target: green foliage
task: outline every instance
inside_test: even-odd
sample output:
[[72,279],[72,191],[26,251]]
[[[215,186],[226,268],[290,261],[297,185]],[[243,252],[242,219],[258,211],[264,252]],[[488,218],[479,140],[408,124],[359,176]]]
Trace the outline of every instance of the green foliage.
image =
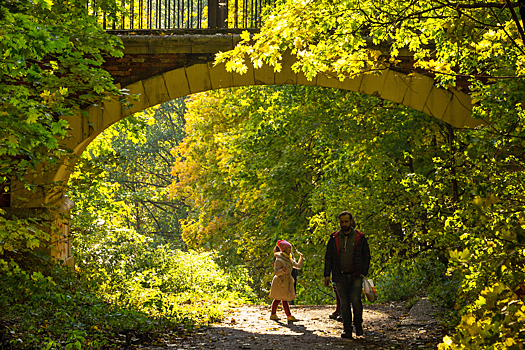
[[[185,253],[162,245],[152,249],[143,238],[125,231],[99,242],[98,247],[78,254],[80,263],[76,273],[70,269],[47,263],[35,256],[27,256],[22,266],[13,260],[1,262],[0,269],[0,306],[2,310],[0,342],[1,346],[25,349],[41,348],[54,349],[72,348],[93,349],[128,347],[132,344],[161,344],[223,317],[232,303],[242,302],[254,297],[247,285],[249,278],[246,270],[239,267],[229,272],[220,270],[210,254]],[[104,258],[108,258],[108,264],[103,264]]]
[[418,303],[421,299],[422,298],[416,297],[412,297],[408,299],[404,306],[407,310],[409,310]]
[[[116,309],[99,299],[85,287],[71,271],[66,271],[58,267],[43,264],[36,259],[32,259],[35,266],[39,268],[34,270],[23,268],[13,261],[2,266],[1,280],[2,294],[1,304],[3,311],[2,323],[5,333],[3,337],[4,345],[19,348],[48,348],[52,349],[75,346],[80,341],[82,345],[93,344],[93,348],[99,348],[109,343],[103,338],[98,330],[101,324],[106,324],[109,319],[104,319]],[[121,311],[117,308],[116,312]]]
[[[240,300],[248,297],[250,279],[242,268],[236,266],[230,274],[222,272],[214,261],[211,254],[187,253],[173,249],[166,245],[158,245],[153,239],[130,230],[107,230],[101,225],[97,234],[77,236],[75,247],[75,254],[77,265],[84,275],[94,280],[100,293],[108,299],[120,304],[144,305],[155,306],[158,313],[168,305],[155,304],[156,298],[169,296],[174,306],[193,299],[198,300]],[[103,277],[104,283],[100,285],[100,280],[98,276]]]
[[524,348],[525,338],[524,323],[525,325],[525,304],[517,296],[503,284],[495,282],[493,286],[487,287],[483,290],[477,300],[461,318],[461,322],[457,328],[457,333],[451,337],[448,336],[444,338],[444,342],[440,344],[439,349],[499,349],[520,350]]
[[[5,193],[10,193],[10,201],[1,206],[10,206],[10,211],[0,211],[0,252],[9,251],[24,254],[48,241],[50,225],[54,218],[49,211],[26,210],[33,193],[48,193],[59,186],[43,175],[56,169],[64,160],[71,150],[64,146],[65,139],[71,118],[80,115],[85,107],[112,98],[119,99],[122,95],[113,83],[109,73],[100,68],[106,55],[117,56],[121,55],[119,39],[108,35],[97,22],[96,18],[88,15],[85,1],[76,0],[56,1],[9,0],[0,2],[0,192],[3,198]],[[94,10],[104,7],[116,9],[114,0],[97,1]]]
[[6,210],[0,208],[0,225],[1,229],[0,240],[0,262],[2,256],[7,252],[17,254],[21,256],[33,251],[36,248],[40,247],[41,243],[48,241],[50,237],[49,233],[44,230],[42,230],[43,226],[41,221],[45,216],[42,215],[37,218],[33,217],[23,218],[14,217],[6,212]]
[[181,244],[179,219],[185,216],[185,207],[179,202],[169,198],[168,189],[172,179],[169,173],[175,158],[169,153],[183,137],[184,117],[184,100],[179,99],[155,107],[125,119],[109,127],[91,143],[78,161],[75,172],[70,177],[68,194],[75,203],[73,214],[74,219],[72,229],[77,234],[89,235],[98,230],[101,224],[114,228],[127,228],[152,237],[159,241],[168,241]]
[[299,279],[298,302],[311,303],[329,302],[334,298],[320,287],[325,244],[329,233],[337,228],[336,214],[345,209],[355,213],[359,229],[366,233],[371,246],[373,259],[371,274],[377,281],[377,289],[384,299],[408,299],[420,293],[427,294],[437,303],[457,314],[448,321],[454,326],[485,287],[500,279],[513,290],[524,278],[523,210],[522,205],[524,159],[521,147],[523,118],[520,109],[495,121],[489,129],[461,130],[406,108],[371,97],[337,90],[286,86],[242,88],[197,95],[188,104],[186,138],[173,152],[178,156],[172,174],[177,178],[172,187],[173,195],[193,208],[183,226],[183,238],[189,246],[199,249],[218,249],[225,264],[246,264],[253,273],[256,291],[260,297],[266,297],[271,276],[271,249],[278,238],[288,239],[306,255],[307,262]]
[[[0,92],[3,97],[0,101],[0,112],[2,125],[1,150],[0,154],[19,158],[11,161],[16,165],[9,169],[3,167],[2,177],[19,177],[45,157],[51,156],[57,158],[64,154],[64,150],[59,149],[59,139],[65,136],[69,118],[79,113],[81,108],[121,94],[113,84],[110,75],[100,68],[103,61],[103,55],[120,55],[118,39],[107,34],[99,27],[95,18],[87,15],[84,1],[71,0],[69,1],[21,1],[15,6],[9,6],[10,2],[2,5],[0,48],[2,54],[0,62]],[[10,158],[2,157],[4,163]]]
[[[521,23],[513,18],[511,5],[458,2],[451,6],[426,0],[416,3],[343,0],[338,2],[283,0],[276,5],[252,43],[246,33],[237,49],[219,56],[229,70],[243,71],[242,59],[248,58],[258,67],[265,61],[279,70],[282,55],[288,48],[298,59],[293,68],[311,78],[321,71],[342,78],[395,65],[400,50],[408,49],[415,53],[415,66],[436,75],[437,86],[452,88],[457,77],[467,78],[474,116],[491,122],[490,126],[464,131],[392,103],[337,90],[296,87],[242,88],[196,95],[190,100],[185,140],[166,158],[171,143],[156,149],[148,140],[166,140],[116,127],[81,162],[83,172],[76,174],[78,194],[77,258],[83,269],[83,297],[53,290],[53,283],[73,286],[72,278],[58,278],[52,273],[21,268],[9,259],[17,261],[46,237],[45,222],[1,211],[0,230],[3,302],[10,311],[7,323],[27,346],[74,347],[85,342],[97,349],[116,339],[98,331],[108,328],[110,333],[168,328],[179,322],[206,322],[217,317],[226,299],[254,299],[245,270],[223,273],[215,266],[247,266],[257,297],[266,297],[271,277],[271,251],[277,239],[289,239],[308,259],[298,281],[299,303],[328,303],[333,297],[321,288],[323,252],[329,232],[337,228],[336,214],[343,209],[353,211],[372,248],[373,261],[371,273],[383,298],[409,298],[425,291],[447,307],[455,301],[460,318],[456,335],[444,339],[443,348],[523,348],[523,296],[512,294],[525,279],[524,155],[523,58]],[[104,33],[79,0],[65,1],[3,1],[0,10],[0,183],[13,192],[17,203],[25,203],[27,190],[55,185],[30,182],[31,177],[57,167],[69,150],[60,146],[70,118],[87,106],[121,94],[100,67],[104,55],[119,55],[117,40]],[[172,220],[155,221],[170,210],[155,212],[160,200],[166,201],[165,181],[149,175],[166,172],[169,162],[174,161],[170,205],[177,212]],[[149,232],[166,231],[180,235],[189,247],[218,255],[216,262],[207,254],[182,253]],[[166,161],[160,169],[142,168],[143,150],[157,151]],[[52,309],[68,299],[83,307],[74,313]],[[370,44],[389,44],[389,62],[376,49],[365,48]],[[53,326],[28,324],[35,309],[40,313],[37,322],[53,318]],[[150,113],[127,125],[140,130],[144,120],[156,120]],[[118,11],[113,1],[99,1],[102,10]],[[115,152],[117,142],[138,146]],[[157,188],[133,186],[150,180]],[[176,219],[183,218],[187,207],[190,215],[178,226]],[[174,308],[184,300],[188,308]],[[62,329],[67,323],[79,326]],[[156,205],[145,204],[152,197]]]
[[[0,318],[1,345],[19,348],[81,348],[92,349],[129,347],[133,344],[161,344],[201,326],[222,318],[232,304],[255,301],[255,296],[250,288],[251,278],[245,268],[239,265],[226,269],[220,268],[213,253],[184,252],[178,249],[181,244],[176,234],[162,236],[163,230],[177,230],[178,220],[184,211],[175,211],[177,203],[168,199],[167,188],[171,181],[169,170],[173,161],[170,150],[182,137],[183,116],[181,112],[184,108],[182,101],[175,101],[135,116],[111,127],[90,146],[79,161],[76,173],[72,176],[70,195],[76,203],[72,219],[76,272],[54,265],[31,252],[29,244],[37,239],[23,241],[29,248],[21,254],[5,242],[0,261],[0,307],[5,311]],[[41,222],[17,220],[21,227],[14,226],[10,233],[12,241],[17,237],[14,232],[26,230],[28,236],[36,233]],[[144,199],[160,208],[156,213],[155,207],[144,205]]]
[[[285,0],[279,2],[267,12],[261,31],[252,38],[246,33],[240,37],[244,40],[232,50],[218,55],[217,62],[225,62],[229,71],[246,72],[245,60],[252,61],[255,67],[259,67],[264,63],[274,66],[276,71],[281,71],[283,54],[288,49],[298,60],[292,67],[296,72],[301,71],[310,79],[320,72],[332,74],[342,79],[365,71],[372,73],[387,66],[396,64],[401,51],[409,50],[414,53],[415,66],[434,72],[443,86],[455,85],[456,75],[491,78],[505,86],[507,82],[497,79],[523,76],[523,52],[519,30],[523,25],[512,18],[515,9],[503,3],[494,3],[489,6],[480,2],[458,1],[452,6],[433,1],[421,1],[407,5],[404,1],[392,1],[386,6],[383,2],[375,0],[346,0],[333,3],[324,0],[304,1]],[[384,57],[378,47],[381,43],[390,57]]]
[[[3,344],[20,348],[83,348],[92,349],[129,347],[133,344],[161,344],[201,326],[222,318],[233,303],[254,301],[256,295],[250,290],[251,278],[241,265],[222,270],[215,261],[216,256],[211,253],[184,252],[178,249],[181,245],[177,234],[178,220],[183,212],[167,195],[167,189],[171,181],[169,170],[173,161],[170,150],[182,137],[184,103],[173,101],[127,119],[111,127],[90,145],[80,160],[70,182],[70,196],[76,202],[72,215],[71,231],[74,237],[75,272],[45,262],[28,253],[20,254],[8,249],[3,251],[1,282],[2,290],[1,305],[6,312],[0,318]],[[33,227],[29,220],[24,227],[30,233]]]
[[447,155],[441,148],[447,141],[441,125],[423,115],[378,99],[340,90],[284,86],[243,88],[208,93],[193,97],[188,104],[186,138],[174,151],[178,157],[172,173],[177,178],[172,187],[174,196],[185,200],[188,206],[193,208],[183,226],[183,238],[190,247],[219,250],[227,264],[246,263],[254,273],[255,287],[261,297],[266,297],[271,279],[271,252],[277,239],[286,238],[307,256],[307,260],[299,281],[298,302],[319,304],[333,301],[333,296],[325,291],[321,284],[324,249],[329,233],[337,229],[336,215],[345,208],[356,215],[361,229],[367,234],[373,250],[373,272],[379,266],[395,264],[406,259],[413,259],[424,251],[428,260],[444,256],[443,245],[434,244],[432,236],[425,236],[427,221],[421,198],[408,191],[403,179],[435,172],[432,157]]
[[421,259],[414,261],[408,261],[401,265],[388,266],[375,281],[380,301],[401,300],[409,301],[412,300],[418,300],[418,297],[429,296],[431,302],[445,309],[453,309],[456,303],[458,291],[461,285],[462,275],[458,273],[451,275],[447,275],[447,266],[438,261],[427,259]]
[[[448,125],[433,131],[437,141],[429,144],[428,152],[415,153],[411,144],[403,162],[414,165],[414,172],[360,173],[380,183],[373,192],[363,191],[363,183],[353,187],[364,200],[362,213],[382,207],[383,219],[374,216],[380,224],[390,225],[390,234],[400,239],[378,239],[372,243],[386,247],[393,245],[390,252],[384,248],[382,266],[394,266],[404,259],[412,259],[424,252],[431,252],[449,268],[449,272],[463,276],[457,306],[459,315],[464,315],[456,337],[446,339],[445,348],[523,348],[522,331],[499,321],[494,310],[471,312],[472,306],[479,305],[478,296],[488,286],[500,286],[514,291],[525,278],[523,183],[524,156],[523,63],[525,59],[523,21],[517,14],[518,10],[512,3],[489,3],[460,1],[450,4],[432,1],[420,1],[416,3],[345,0],[336,2],[284,0],[269,12],[262,30],[250,40],[247,34],[235,49],[217,56],[217,61],[225,62],[228,70],[245,71],[244,59],[251,60],[257,68],[264,62],[280,70],[282,55],[287,49],[298,59],[292,68],[312,79],[319,72],[334,75],[341,79],[365,72],[372,73],[387,67],[395,67],[401,51],[408,50],[414,53],[415,66],[435,75],[437,87],[456,88],[457,78],[468,80],[468,92],[472,99],[472,116],[491,122],[489,126],[469,131],[455,129]],[[520,308],[506,308],[504,318],[520,323]],[[502,302],[499,312],[511,301],[507,295],[498,292],[493,295],[494,303]],[[382,191],[379,186],[395,189],[390,183],[401,184],[395,192]],[[394,194],[405,202],[404,207],[392,196],[384,202],[385,195]],[[321,211],[314,222],[322,222],[326,219]],[[363,153],[367,156],[375,151],[365,146]],[[496,324],[494,329],[487,328],[490,323]],[[379,45],[383,50],[383,56],[377,49]]]

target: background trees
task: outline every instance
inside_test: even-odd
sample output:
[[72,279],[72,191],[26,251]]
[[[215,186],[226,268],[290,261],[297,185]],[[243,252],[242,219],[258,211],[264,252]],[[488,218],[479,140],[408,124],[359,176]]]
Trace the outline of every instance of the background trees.
[[[172,160],[168,159],[171,139],[164,139],[166,128],[180,131],[176,113],[170,123],[160,124],[147,135],[153,144],[146,144],[139,133],[132,131],[119,133],[120,141],[129,142],[119,154],[109,147],[99,147],[99,164],[81,162],[92,172],[83,174],[84,186],[89,178],[94,181],[80,191],[78,203],[83,223],[83,240],[78,239],[77,246],[85,248],[77,257],[82,273],[64,269],[46,260],[47,256],[39,252],[47,247],[50,218],[39,209],[29,208],[28,197],[31,193],[65,185],[52,183],[44,176],[65,162],[72,151],[63,146],[70,118],[83,112],[86,107],[111,98],[119,99],[125,94],[117,89],[108,73],[100,68],[105,57],[121,55],[119,38],[108,35],[93,16],[89,15],[84,0],[54,0],[18,1],[0,1],[0,183],[1,187],[0,224],[0,347],[19,348],[103,348],[120,344],[128,348],[133,336],[145,341],[151,340],[155,332],[171,331],[220,317],[230,299],[242,299],[246,290],[215,265],[210,254],[195,255],[180,252],[159,243],[177,241],[177,223],[173,216],[162,214],[169,205],[177,205],[167,200],[166,192],[154,187],[169,182],[168,169]],[[113,175],[129,193],[114,191],[118,186],[101,181],[100,176],[114,160],[122,161],[123,167],[115,166]],[[121,2],[103,0],[89,3],[93,12],[105,12],[108,19],[115,15]],[[158,242],[142,233],[167,232],[168,239]],[[144,169],[142,160],[153,152],[156,167]],[[107,221],[107,226],[121,230],[112,232],[89,221],[93,218]],[[142,181],[149,181],[155,186],[143,191],[134,185]],[[125,163],[131,154],[137,157],[137,164]],[[168,216],[161,226],[154,220],[160,216]],[[127,121],[131,129],[140,125]],[[235,276],[243,275],[243,270],[235,270]],[[186,303],[193,298],[202,304]],[[178,293],[174,296],[167,289],[176,289]],[[92,186],[97,186],[101,194],[97,195]],[[100,200],[104,196],[110,199],[107,203]],[[202,278],[190,279],[198,273]],[[135,219],[134,214],[140,214],[140,220]],[[113,195],[121,195],[115,201]]]
[[[374,251],[373,271],[377,277],[399,275],[404,266],[413,270],[415,261],[427,261],[442,274],[446,270],[448,257],[444,248],[457,239],[457,235],[446,236],[440,233],[444,223],[435,220],[437,208],[425,206],[435,196],[446,202],[453,201],[457,187],[449,179],[440,181],[439,167],[434,163],[437,159],[448,166],[451,151],[447,148],[451,131],[446,125],[427,116],[379,99],[339,90],[290,86],[275,87],[253,87],[211,92],[194,96],[188,102],[186,138],[174,151],[178,158],[172,173],[176,178],[171,189],[175,198],[184,199],[191,210],[183,225],[183,238],[190,247],[218,250],[224,264],[246,264],[252,272],[260,295],[265,297],[271,276],[271,250],[278,239],[288,239],[308,257],[300,283],[299,300],[304,303],[329,303],[334,300],[321,286],[324,249],[329,233],[337,229],[336,215],[347,208],[356,215],[359,227],[368,234]],[[435,182],[440,185],[430,191],[421,190],[421,182],[428,187]],[[413,296],[418,291],[405,291],[392,298]],[[435,281],[425,282],[431,285],[443,276],[436,276]],[[425,283],[417,281],[418,288]]]
[[133,344],[169,343],[189,330],[222,318],[231,304],[254,301],[257,297],[250,288],[251,278],[242,266],[219,267],[216,261],[216,253],[188,251],[181,238],[179,220],[185,216],[185,208],[179,201],[169,198],[168,189],[172,179],[169,172],[175,158],[169,152],[184,136],[184,101],[178,99],[126,119],[110,127],[89,146],[78,161],[69,183],[69,195],[75,204],[72,214],[73,253],[75,258],[75,270],[47,261],[45,256],[23,255],[24,259],[5,254],[0,262],[0,344],[20,348],[43,348],[56,349],[66,347],[98,349],[114,346],[128,348]]
[[124,228],[132,230],[140,234],[145,234],[160,242],[169,242],[175,246],[182,245],[179,219],[185,216],[186,209],[181,202],[169,199],[168,189],[172,181],[170,172],[174,159],[170,152],[183,138],[185,104],[183,99],[178,99],[147,110],[115,124],[94,140],[79,160],[75,173],[71,176],[69,193],[76,206],[72,230],[78,235],[93,234],[98,232]]
[[[458,130],[404,108],[369,97],[339,91],[296,87],[244,88],[198,95],[191,99],[186,138],[175,150],[171,201],[164,190],[168,162],[166,147],[174,145],[153,130],[145,139],[138,133],[121,130],[105,138],[113,144],[98,144],[82,163],[92,174],[78,174],[78,185],[91,184],[78,192],[79,213],[86,240],[78,261],[85,262],[90,276],[118,282],[116,286],[98,285],[122,306],[131,303],[122,291],[130,285],[121,270],[140,280],[140,290],[157,291],[172,285],[168,278],[150,278],[157,268],[168,275],[173,271],[161,268],[177,261],[169,249],[160,264],[151,269],[141,256],[161,242],[177,242],[179,228],[184,242],[191,247],[218,251],[222,266],[248,265],[261,297],[265,295],[270,276],[271,250],[277,238],[289,239],[308,256],[299,291],[299,300],[315,303],[333,300],[318,287],[322,253],[328,232],[336,228],[335,215],[344,208],[355,212],[361,229],[368,234],[375,253],[373,271],[385,296],[407,298],[423,287],[435,292],[449,307],[456,302],[460,317],[456,335],[445,339],[442,347],[503,347],[519,349],[525,337],[523,294],[525,237],[523,211],[523,27],[515,4],[423,1],[408,3],[345,0],[336,3],[283,1],[271,12],[260,34],[217,59],[227,61],[227,68],[243,70],[237,59],[248,56],[258,67],[262,61],[279,66],[280,55],[288,49],[299,58],[295,67],[311,77],[320,72],[336,74],[340,79],[365,70],[371,72],[393,64],[400,48],[413,50],[416,68],[435,75],[439,86],[454,89],[457,78],[467,79],[474,104],[473,115],[492,122],[479,130]],[[86,106],[121,94],[99,67],[105,55],[118,55],[117,40],[106,35],[84,8],[84,1],[4,1],[0,7],[0,65],[1,183],[15,197],[10,181],[17,180],[33,191],[35,186],[23,176],[37,174],[60,163],[69,150],[59,147],[69,118]],[[21,220],[0,210],[0,266],[5,289],[3,307],[23,300],[9,285],[18,278],[34,288],[52,288],[52,281],[40,273],[24,274],[10,258],[24,255],[46,237],[32,218]],[[368,42],[391,44],[390,57],[383,57],[365,47]],[[165,213],[184,214],[186,208],[191,210],[181,227]],[[142,146],[115,150],[116,144],[124,141]],[[157,299],[141,303],[155,312],[154,305],[166,306]],[[144,166],[145,153],[154,154],[153,168]],[[109,12],[116,7],[109,1],[96,3]],[[99,243],[108,244],[116,256],[108,256]],[[111,260],[112,264],[98,264],[97,258]],[[35,292],[22,297],[49,295]],[[168,233],[168,241],[158,238]]]
[[[273,65],[279,71],[281,54],[288,49],[299,59],[293,68],[311,77],[320,72],[335,74],[341,79],[363,71],[373,72],[386,66],[395,66],[395,59],[400,49],[406,48],[414,53],[415,67],[435,76],[439,86],[455,90],[457,78],[468,80],[467,91],[473,99],[473,116],[490,122],[489,126],[468,132],[443,126],[443,142],[436,143],[441,153],[432,157],[432,166],[426,174],[409,173],[399,180],[411,195],[407,197],[407,207],[390,214],[393,226],[405,244],[407,238],[418,243],[419,252],[436,245],[446,252],[439,260],[448,260],[448,267],[464,276],[458,305],[462,319],[455,337],[445,339],[442,348],[498,346],[518,349],[524,338],[523,332],[512,327],[516,324],[524,325],[521,316],[525,310],[521,288],[524,270],[523,251],[524,246],[522,192],[523,88],[524,32],[519,3],[441,2],[432,1],[406,2],[391,2],[346,0],[335,3],[323,1],[282,1],[269,13],[261,32],[251,39],[245,35],[243,43],[231,51],[218,56],[218,61],[225,61],[228,69],[243,72],[242,59],[250,59],[257,67],[263,62]],[[390,44],[389,57],[383,57],[367,47],[367,42]],[[402,250],[393,255],[403,256]],[[512,316],[502,318],[505,313]],[[415,215],[402,215],[409,212]]]

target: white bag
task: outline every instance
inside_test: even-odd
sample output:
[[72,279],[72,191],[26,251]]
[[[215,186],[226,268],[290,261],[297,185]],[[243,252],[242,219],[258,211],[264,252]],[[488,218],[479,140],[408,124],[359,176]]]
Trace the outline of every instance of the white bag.
[[364,291],[366,298],[369,302],[374,302],[377,300],[377,296],[374,285],[372,279],[367,279],[363,277],[363,285]]

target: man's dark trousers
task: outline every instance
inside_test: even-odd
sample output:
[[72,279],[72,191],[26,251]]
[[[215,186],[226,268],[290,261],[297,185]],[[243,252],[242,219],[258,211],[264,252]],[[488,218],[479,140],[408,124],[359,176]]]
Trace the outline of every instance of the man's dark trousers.
[[336,283],[336,287],[341,303],[341,315],[343,319],[343,327],[345,332],[352,333],[352,310],[353,312],[353,323],[356,327],[356,329],[362,329],[362,325],[363,319],[362,320],[363,308],[361,299],[362,285],[362,277],[359,277],[348,274],[342,274],[339,281]]

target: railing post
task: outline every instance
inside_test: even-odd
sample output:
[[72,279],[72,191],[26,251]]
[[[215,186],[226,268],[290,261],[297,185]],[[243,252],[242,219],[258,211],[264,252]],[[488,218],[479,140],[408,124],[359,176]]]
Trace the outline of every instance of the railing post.
[[219,28],[228,28],[228,0],[221,0],[221,2],[219,2]]
[[214,29],[219,28],[227,28],[228,9],[226,0],[208,0],[208,28]]

